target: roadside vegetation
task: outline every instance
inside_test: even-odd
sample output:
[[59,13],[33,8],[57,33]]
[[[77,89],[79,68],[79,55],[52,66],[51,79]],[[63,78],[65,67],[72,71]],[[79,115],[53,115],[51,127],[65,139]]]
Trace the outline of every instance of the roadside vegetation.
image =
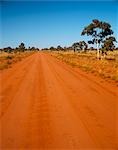
[[110,24],[106,22],[100,21],[98,19],[94,19],[90,24],[83,28],[81,35],[83,36],[87,35],[86,36],[91,39],[87,41],[79,41],[75,42],[69,47],[61,47],[60,45],[55,48],[56,47],[50,46],[52,47],[48,48],[41,49],[48,52],[51,52],[51,55],[75,67],[75,66],[80,68],[85,71],[93,73],[96,75],[101,76],[101,77],[110,81],[114,81],[118,83],[118,47],[116,47],[117,40],[116,39],[113,34],[114,34]]
[[115,81],[115,84],[116,82],[118,86],[118,51],[110,52],[108,52],[109,56],[105,57],[107,58],[105,59],[100,60],[100,61],[96,59],[96,51],[89,51],[85,54],[86,53],[73,53],[73,51],[65,52],[52,52],[51,55],[65,62],[73,67],[79,67],[81,70],[92,73],[95,75],[99,76],[109,81]]
[[[102,77],[108,80],[117,82],[118,84],[118,47],[116,47],[117,40],[114,36],[114,33],[110,24],[106,22],[98,20],[99,19],[94,19],[90,24],[83,28],[81,35],[82,37],[87,36],[88,36],[88,41],[83,40],[72,43],[72,45],[68,47],[61,47],[63,46],[59,45],[56,47],[52,46],[49,48],[45,48],[41,49],[42,51],[47,52],[48,52],[53,56],[75,67],[75,66],[80,68],[85,71],[93,73]],[[17,47],[15,48],[7,47],[0,50],[0,70],[11,67],[12,64],[18,61],[22,60],[22,58],[26,57],[32,54],[37,51],[39,51],[39,48],[31,47],[26,48],[24,43],[22,43]]]
[[12,65],[13,64],[17,62],[22,60],[22,59],[31,55],[37,51],[40,50],[33,47],[31,49],[30,46],[27,50],[25,47],[25,44],[23,43],[21,43],[18,48],[12,49],[14,48],[8,47],[4,48],[0,50],[0,70],[6,69],[11,67]]

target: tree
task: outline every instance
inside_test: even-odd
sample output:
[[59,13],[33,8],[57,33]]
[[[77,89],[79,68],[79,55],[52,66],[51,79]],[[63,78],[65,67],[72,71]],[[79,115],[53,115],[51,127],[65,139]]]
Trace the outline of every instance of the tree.
[[52,51],[56,50],[55,49],[52,45],[49,49]]
[[83,51],[87,50],[88,46],[86,42],[84,41],[80,41],[78,47],[79,45],[80,50],[84,50]]
[[88,26],[84,28],[81,34],[82,35],[92,36],[92,40],[87,42],[90,44],[96,44],[97,50],[97,57],[99,60],[99,55],[100,51],[99,50],[100,46],[103,42],[105,38],[113,34],[113,31],[111,29],[111,25],[108,23],[100,21],[96,19],[92,20],[92,23],[88,25]]
[[32,48],[31,46],[31,51],[33,51],[37,49],[33,46]]
[[72,44],[72,47],[75,53],[76,49],[77,51],[79,47],[79,44],[80,43],[76,42]]
[[10,53],[14,50],[10,47],[6,47],[2,49],[4,50],[2,51]]
[[72,48],[74,49],[74,53],[76,50],[81,50],[85,51],[88,47],[88,46],[85,41],[81,41],[79,42],[73,43]]
[[59,44],[57,47],[57,50],[63,50],[63,49]]
[[23,43],[22,42],[19,46],[19,50],[24,52],[25,48],[25,44]]
[[117,42],[115,38],[116,37],[111,36],[107,38],[103,41],[102,50],[102,54],[106,54],[108,50],[113,51],[113,49],[115,49],[114,41],[115,42]]

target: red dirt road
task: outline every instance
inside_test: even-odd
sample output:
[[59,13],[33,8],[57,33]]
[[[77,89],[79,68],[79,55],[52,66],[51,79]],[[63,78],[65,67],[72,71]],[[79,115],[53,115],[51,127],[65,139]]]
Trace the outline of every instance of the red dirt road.
[[0,103],[1,103],[0,126],[1,130],[0,139],[0,149],[3,150],[36,150],[40,149],[51,150],[86,150],[96,150],[108,150],[112,149],[116,150],[118,145],[117,140],[117,108],[118,92],[117,94],[118,88],[107,83],[100,80],[93,77],[83,72],[78,69],[74,69],[66,64],[61,62],[48,54],[41,53],[40,52],[30,56],[22,61],[16,64],[11,68],[7,70],[1,72],[1,98]]

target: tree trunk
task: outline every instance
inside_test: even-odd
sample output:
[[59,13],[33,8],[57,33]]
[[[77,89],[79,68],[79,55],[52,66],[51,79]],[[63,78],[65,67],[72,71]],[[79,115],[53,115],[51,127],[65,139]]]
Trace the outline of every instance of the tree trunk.
[[97,46],[97,59],[101,58],[100,57],[99,46],[98,39],[96,44]]

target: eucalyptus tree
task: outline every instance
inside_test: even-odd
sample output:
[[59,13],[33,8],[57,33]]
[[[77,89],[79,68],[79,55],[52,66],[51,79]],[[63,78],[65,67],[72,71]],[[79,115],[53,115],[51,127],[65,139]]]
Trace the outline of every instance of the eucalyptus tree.
[[100,51],[99,50],[101,45],[105,39],[106,38],[111,35],[113,34],[113,32],[111,28],[111,25],[108,23],[100,21],[96,19],[92,20],[92,23],[91,23],[83,29],[82,33],[80,34],[83,35],[92,36],[92,37],[91,41],[88,41],[89,44],[96,44],[97,50],[97,57],[99,60],[99,55]]
[[115,37],[113,36],[111,36],[107,38],[103,41],[102,49],[102,53],[106,53],[108,50],[113,51],[114,48],[115,50],[115,46],[114,42],[117,42]]
[[77,49],[78,51],[79,46],[79,42],[76,42],[72,44],[72,48],[74,51],[74,53]]
[[85,51],[88,47],[87,43],[84,41],[78,41],[80,42],[73,43],[72,47],[74,50],[74,52],[78,50],[81,51],[81,50]]
[[19,46],[19,51],[23,51],[24,53],[25,49],[25,44],[23,43],[22,42]]
[[52,51],[56,50],[55,49],[52,45],[49,49]]
[[84,50],[83,51],[87,50],[88,46],[86,42],[85,41],[81,41],[80,40],[79,45],[80,50]]
[[59,45],[58,44],[57,49],[59,51],[64,49]]

